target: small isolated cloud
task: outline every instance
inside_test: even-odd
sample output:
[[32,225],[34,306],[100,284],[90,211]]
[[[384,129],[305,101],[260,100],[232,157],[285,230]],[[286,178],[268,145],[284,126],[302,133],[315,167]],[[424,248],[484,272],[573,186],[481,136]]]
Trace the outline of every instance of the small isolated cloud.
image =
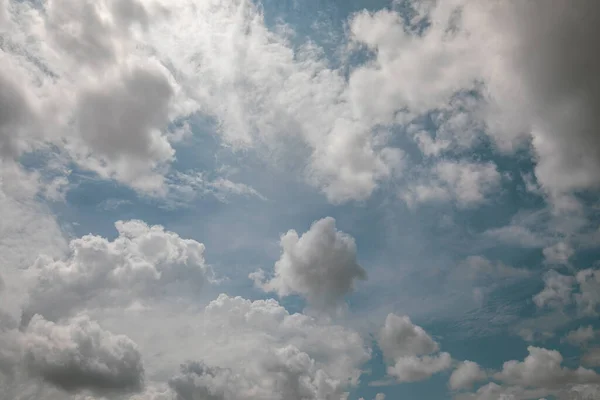
[[379,334],[378,343],[385,357],[390,364],[386,372],[400,382],[413,382],[427,379],[434,374],[447,369],[451,366],[451,358],[449,353],[439,351],[439,345],[420,327],[412,323],[409,317],[389,314]]
[[450,376],[449,383],[450,388],[454,390],[469,389],[477,382],[485,380],[487,378],[487,374],[477,363],[470,361],[462,361],[456,368]]
[[31,373],[60,388],[72,392],[84,389],[100,392],[114,391],[119,392],[140,389],[143,383],[144,373],[141,356],[135,343],[126,336],[113,334],[102,329],[96,322],[92,321],[86,316],[79,316],[59,324],[48,321],[36,314],[30,321],[20,340],[24,350],[24,361],[27,368]]
[[274,292],[281,296],[296,294],[304,296],[309,303],[319,308],[329,308],[339,305],[345,295],[352,291],[356,280],[366,279],[366,272],[358,263],[354,238],[347,234],[336,229],[335,219],[328,217],[314,222],[308,231],[300,236],[295,230],[291,230],[281,237],[280,244],[282,248],[281,258],[275,263],[274,276],[270,279],[266,279],[264,271],[258,271],[250,276],[260,288],[268,292]]

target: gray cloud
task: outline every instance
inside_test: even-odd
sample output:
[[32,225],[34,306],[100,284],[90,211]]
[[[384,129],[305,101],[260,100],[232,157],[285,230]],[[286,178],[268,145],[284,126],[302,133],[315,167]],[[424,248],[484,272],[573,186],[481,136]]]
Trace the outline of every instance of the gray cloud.
[[282,248],[281,258],[275,263],[273,279],[265,280],[264,272],[260,271],[250,275],[259,287],[268,292],[272,291],[281,296],[296,294],[302,295],[312,304],[321,308],[326,308],[338,305],[345,295],[352,291],[355,280],[366,279],[366,272],[358,263],[356,257],[356,245],[354,239],[349,235],[336,229],[335,219],[328,217],[314,222],[309,230],[300,236],[295,230],[291,230],[281,237],[280,244]]
[[[107,169],[106,175],[116,174],[120,180],[151,189],[162,185],[162,181],[152,182],[161,178],[151,173],[172,159],[174,151],[161,131],[168,122],[169,104],[174,91],[163,73],[157,70],[136,67],[123,72],[112,82],[102,84],[80,93],[76,113],[80,135],[86,147],[92,150],[90,159],[83,157],[82,162],[96,163],[106,159],[112,167]],[[100,167],[95,168],[102,171]]]
[[384,325],[379,333],[378,343],[388,364],[387,373],[399,382],[413,382],[427,379],[434,374],[447,369],[451,366],[451,358],[449,353],[439,351],[439,345],[419,326],[413,324],[409,317],[389,314],[386,319]]
[[71,253],[67,258],[55,260],[47,257],[40,257],[30,270],[35,279],[29,294],[29,301],[25,308],[23,323],[27,323],[28,319],[35,314],[40,314],[50,320],[56,320],[86,308],[121,306],[127,306],[139,301],[168,297],[170,294],[180,296],[185,294],[192,295],[208,281],[212,278],[212,270],[204,262],[204,244],[191,240],[186,240],[160,226],[148,226],[143,221],[120,221],[115,224],[119,235],[113,242],[102,237],[90,235],[72,240],[70,244]]
[[35,316],[30,322],[21,340],[24,351],[25,365],[31,373],[40,376],[46,381],[67,391],[75,391],[88,388],[93,391],[123,391],[140,389],[143,383],[144,371],[139,351],[135,343],[125,336],[113,334],[104,330],[95,322],[84,316],[79,316],[63,324],[57,324],[45,320],[40,316]]

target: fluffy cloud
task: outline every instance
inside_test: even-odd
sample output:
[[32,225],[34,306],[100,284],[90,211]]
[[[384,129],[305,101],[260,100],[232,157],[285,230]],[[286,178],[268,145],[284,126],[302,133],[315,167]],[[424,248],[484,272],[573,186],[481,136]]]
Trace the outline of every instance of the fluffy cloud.
[[590,325],[586,326],[582,326],[575,330],[571,331],[567,333],[563,340],[568,343],[573,345],[580,346],[584,345],[593,340],[599,332],[593,329],[594,328]]
[[291,230],[281,237],[280,244],[282,248],[281,258],[275,263],[273,279],[265,281],[265,276],[263,270],[250,275],[264,291],[274,291],[280,296],[286,296],[292,294],[301,294],[312,304],[322,308],[336,306],[352,289],[356,280],[366,278],[366,272],[358,263],[356,257],[356,245],[354,239],[347,234],[336,229],[335,220],[330,216],[313,223],[308,231],[299,236],[295,230]]
[[598,307],[600,304],[600,270],[587,269],[578,272],[576,276],[576,280],[579,285],[580,293],[575,294],[575,299],[581,313],[585,315],[594,316],[598,315]]
[[407,316],[398,316],[394,314],[389,314],[379,334],[378,343],[385,358],[392,363],[387,369],[388,374],[394,377],[400,382],[412,382],[426,379],[434,374],[449,368],[452,360],[449,354],[444,352],[439,352],[439,346],[421,327],[414,325]]
[[[356,69],[349,82],[350,92],[362,114],[380,122],[389,122],[400,115],[409,117],[447,106],[460,93],[479,91],[483,100],[481,107],[473,113],[473,118],[481,118],[488,132],[501,149],[511,149],[520,142],[530,140],[537,159],[536,176],[541,186],[555,197],[573,190],[597,188],[600,183],[600,142],[596,133],[598,121],[593,110],[600,97],[598,77],[593,73],[600,61],[591,51],[597,33],[597,2],[587,1],[573,8],[567,0],[558,1],[553,7],[546,7],[543,1],[483,3],[469,0],[413,4],[412,17],[407,21],[399,13],[389,10],[373,13],[361,12],[351,20],[351,31],[354,39],[376,51],[376,62]],[[384,88],[375,95],[372,88]]]
[[600,366],[600,348],[592,348],[585,352],[582,357],[581,361],[584,366],[591,367],[596,367]]
[[561,275],[555,271],[551,271],[545,274],[544,279],[545,287],[541,292],[534,296],[534,302],[539,307],[545,307],[545,306],[557,308],[561,308],[573,301],[571,297],[575,280],[570,276]]
[[110,82],[102,82],[93,87],[82,90],[78,97],[76,115],[82,146],[74,150],[80,162],[108,178],[114,177],[118,180],[148,191],[161,189],[163,183],[161,175],[156,172],[159,167],[163,166],[173,158],[174,152],[166,137],[161,131],[169,120],[169,103],[173,94],[173,90],[164,73],[158,68],[143,68],[137,66],[120,72]]
[[56,324],[36,315],[31,320],[20,340],[24,350],[24,360],[28,370],[50,383],[68,391],[87,389],[95,391],[117,391],[137,390],[142,386],[144,370],[142,365],[141,356],[136,345],[126,336],[113,334],[104,330],[96,323],[83,316],[76,317],[64,324]]
[[450,376],[449,383],[450,387],[454,390],[463,389],[468,389],[472,387],[474,383],[481,381],[487,378],[487,374],[481,368],[477,363],[470,361],[464,361],[459,364]]
[[579,270],[574,277],[560,274],[555,271],[551,271],[545,274],[544,279],[545,285],[544,289],[532,298],[538,307],[549,307],[561,310],[565,307],[574,304],[577,312],[580,316],[594,316],[598,314],[597,308],[600,303],[600,271],[593,269]]
[[[362,117],[350,98],[344,70],[331,68],[318,47],[311,42],[292,47],[288,36],[266,27],[263,15],[255,4],[248,0],[232,0],[220,3],[181,1],[166,2],[172,19],[155,22],[150,33],[153,46],[162,60],[176,70],[178,78],[191,91],[190,95],[202,111],[216,117],[220,122],[219,130],[225,142],[238,147],[255,147],[266,155],[275,152],[279,159],[282,155],[292,157],[302,166],[308,182],[321,189],[330,201],[337,203],[351,200],[368,198],[381,182],[393,178],[401,171],[403,152],[388,145],[389,131],[377,128],[376,122]],[[173,29],[172,21],[177,21],[180,29]]]
[[512,385],[519,385],[525,387],[560,388],[566,385],[581,384],[600,383],[600,376],[593,371],[582,367],[572,370],[561,366],[563,359],[562,355],[558,351],[530,346],[528,348],[529,354],[522,362],[514,360],[505,362],[501,371],[495,375],[495,378]]
[[464,161],[439,161],[422,180],[410,184],[400,196],[410,205],[415,205],[419,203],[454,200],[460,208],[476,205],[485,201],[488,195],[498,189],[501,177],[494,163],[472,163]]
[[69,246],[71,254],[65,259],[53,260],[47,257],[40,257],[28,272],[34,276],[34,285],[30,292],[30,298],[25,310],[25,319],[39,313],[51,321],[69,315],[78,310],[103,306],[127,306],[136,301],[154,298],[158,296],[181,296],[187,293],[193,294],[211,278],[211,269],[204,262],[204,245],[193,240],[180,238],[176,233],[166,231],[160,226],[149,226],[140,221],[125,221],[119,221],[115,225],[119,235],[115,240],[111,241],[99,236],[89,235],[72,240]]
[[570,257],[574,254],[574,249],[567,243],[563,242],[559,242],[543,249],[543,253],[546,263],[551,264],[559,264],[567,265]]
[[0,103],[7,103],[0,118],[0,149],[5,156],[16,157],[24,152],[38,149],[59,153],[63,163],[74,162],[107,178],[118,180],[140,190],[156,193],[163,191],[163,177],[174,154],[165,131],[169,122],[190,111],[177,106],[182,98],[176,94],[178,86],[166,68],[154,58],[147,56],[147,46],[139,46],[151,20],[159,17],[154,8],[134,0],[119,1],[105,0],[97,2],[88,1],[54,0],[39,8],[30,3],[11,3],[8,9],[11,31],[1,56],[6,67],[0,77],[0,84],[3,88]]
[[[356,332],[300,314],[290,314],[274,300],[249,301],[240,297],[221,295],[206,307],[201,348],[202,361],[185,363],[178,374],[169,380],[170,387],[182,400],[204,398],[229,400],[248,399],[343,399],[349,387],[356,384],[361,373],[359,368],[369,357],[369,352],[364,346],[363,340]],[[335,342],[329,339],[335,337]],[[193,351],[187,353],[197,354]]]

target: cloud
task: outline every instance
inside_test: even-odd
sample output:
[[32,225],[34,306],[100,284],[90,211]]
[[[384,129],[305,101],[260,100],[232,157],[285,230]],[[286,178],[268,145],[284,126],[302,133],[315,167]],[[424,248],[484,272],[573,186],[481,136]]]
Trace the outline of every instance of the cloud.
[[600,348],[591,348],[584,353],[581,360],[582,364],[587,367],[596,367],[600,366]]
[[450,388],[454,390],[464,389],[468,389],[472,387],[474,383],[487,379],[487,375],[476,362],[468,361],[464,361],[459,364],[450,376],[449,383]]
[[328,217],[314,222],[308,231],[299,236],[295,230],[291,230],[282,236],[280,242],[282,253],[280,259],[275,263],[274,275],[270,280],[266,280],[264,272],[260,271],[250,276],[260,288],[268,292],[272,291],[283,297],[293,294],[299,294],[305,297],[311,304],[321,308],[330,308],[340,303],[345,295],[352,291],[355,280],[366,279],[366,272],[358,263],[354,238],[347,234],[336,229],[335,219]]
[[174,28],[170,19],[155,23],[151,30],[151,40],[162,60],[176,70],[178,78],[190,90],[190,95],[204,113],[214,116],[219,122],[219,132],[225,142],[238,148],[254,148],[277,165],[282,158],[293,158],[308,182],[323,192],[332,203],[367,199],[380,183],[400,175],[403,162],[403,151],[388,145],[389,131],[356,113],[354,103],[349,97],[344,68],[332,69],[321,48],[311,42],[293,45],[286,34],[267,28],[261,11],[253,2],[246,0],[231,0],[216,6],[183,0],[164,3],[169,9],[172,20],[178,21],[180,28]]
[[434,202],[455,201],[458,206],[462,208],[480,204],[485,201],[488,195],[499,189],[501,177],[494,163],[472,163],[465,161],[440,161],[420,180],[409,184],[400,196],[410,205],[415,205],[421,203]]
[[562,275],[552,270],[544,275],[545,288],[541,292],[534,296],[534,301],[538,307],[549,307],[563,310],[567,305],[575,304],[577,312],[579,316],[594,316],[598,313],[597,309],[600,302],[600,271],[593,269],[585,269],[577,272],[575,276]]
[[179,87],[166,68],[147,53],[148,47],[140,45],[152,20],[159,17],[153,6],[147,6],[135,0],[117,1],[110,0],[94,1],[53,0],[41,8],[30,2],[12,3],[8,10],[12,34],[8,36],[2,56],[6,68],[0,77],[3,94],[0,98],[6,115],[0,115],[0,151],[14,158],[27,151],[40,150],[44,153],[57,153],[63,165],[73,162],[106,178],[116,180],[148,193],[159,194],[163,191],[162,180],[175,154],[164,131],[171,120],[190,111],[179,107],[182,98]]
[[315,361],[306,354],[292,346],[275,350],[268,359],[263,360],[263,370],[254,378],[237,374],[228,369],[218,368],[211,368],[203,364],[196,362],[187,363],[182,366],[181,374],[169,380],[169,385],[181,400],[192,400],[198,398],[204,398],[214,400],[222,400],[251,399],[262,400],[267,399],[294,400],[334,398],[342,398],[344,394],[341,389],[341,382],[331,379],[323,370],[315,368]]
[[144,190],[149,191],[162,189],[162,176],[157,169],[164,166],[173,159],[174,151],[168,141],[166,135],[161,132],[169,120],[169,103],[173,94],[173,90],[164,73],[157,68],[144,68],[135,66],[119,72],[111,81],[104,81],[90,88],[83,89],[78,96],[76,115],[78,128],[83,147],[74,151],[78,153],[78,161],[98,172],[105,178],[113,178]]
[[594,339],[599,332],[593,329],[594,328],[590,325],[586,326],[581,326],[577,329],[569,332],[566,335],[563,339],[566,342],[575,346],[581,346],[585,345],[590,341]]
[[512,385],[519,385],[524,387],[559,388],[564,387],[564,385],[598,383],[600,383],[600,375],[591,370],[580,367],[574,370],[561,366],[563,358],[559,351],[530,346],[528,348],[529,355],[521,362],[514,360],[508,361],[503,364],[502,371],[494,375],[495,378]]
[[579,310],[583,315],[594,316],[598,315],[598,305],[600,305],[600,270],[587,269],[579,271],[576,275],[576,280],[579,285],[580,292],[574,295]]
[[166,231],[160,226],[149,226],[141,221],[133,220],[115,223],[119,235],[113,242],[99,236],[88,235],[72,240],[69,245],[70,253],[67,258],[55,260],[41,256],[28,273],[33,274],[35,285],[31,288],[29,301],[25,309],[25,324],[28,317],[39,314],[52,321],[71,315],[78,310],[97,307],[126,306],[140,300],[151,300],[155,297],[192,295],[208,281],[212,279],[212,273],[204,258],[204,245],[191,239],[183,239],[173,232]]
[[544,275],[544,280],[545,286],[543,291],[534,296],[533,300],[537,306],[541,308],[546,306],[556,308],[562,308],[566,305],[570,304],[572,300],[571,296],[575,282],[574,277],[559,274],[555,271],[550,271]]
[[144,371],[139,351],[135,343],[125,336],[113,334],[104,330],[95,322],[84,316],[78,316],[63,324],[55,324],[36,314],[31,320],[20,340],[24,350],[24,361],[30,372],[41,377],[46,381],[67,391],[86,389],[94,391],[118,391],[138,390],[143,384]]
[[546,263],[553,265],[568,265],[570,259],[574,253],[574,249],[567,243],[563,242],[559,242],[543,249],[543,253]]
[[[445,2],[430,2],[427,7],[412,3],[413,18],[407,21],[397,11],[359,12],[350,22],[352,39],[374,51],[376,55],[374,62],[357,68],[349,79],[349,91],[362,117],[382,123],[411,118],[429,111],[446,107],[458,93],[479,92],[482,102],[472,113],[472,119],[484,121],[485,129],[501,150],[513,150],[524,142],[530,141],[536,158],[535,174],[542,188],[556,199],[567,192],[597,188],[600,184],[600,137],[597,133],[598,119],[593,111],[600,96],[600,86],[596,73],[600,60],[593,51],[598,23],[597,3],[589,0],[574,8],[569,1],[561,0],[552,7],[546,7],[543,1],[483,3],[471,0],[457,0]],[[426,140],[420,141],[429,154],[440,152]]]
[[345,398],[346,392],[357,383],[361,373],[360,366],[370,358],[370,352],[359,334],[349,329],[301,314],[291,314],[273,299],[252,301],[222,294],[205,308],[204,314],[196,317],[202,323],[199,329],[191,334],[190,341],[198,345],[182,353],[189,359],[199,356],[198,361],[183,362],[179,372],[168,380],[171,390],[176,394],[175,398],[183,400],[201,398],[225,400],[251,399],[266,400]]
[[452,360],[449,354],[445,352],[439,352],[439,346],[421,327],[414,325],[407,316],[399,316],[389,313],[379,334],[378,343],[385,357],[390,364],[387,370],[388,374],[396,378],[397,382],[412,382],[427,379],[434,374],[449,368]]

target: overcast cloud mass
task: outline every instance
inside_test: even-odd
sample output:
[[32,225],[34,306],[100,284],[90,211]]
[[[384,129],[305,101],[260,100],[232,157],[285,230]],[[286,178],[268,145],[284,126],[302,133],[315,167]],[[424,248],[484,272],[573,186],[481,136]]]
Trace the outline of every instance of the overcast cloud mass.
[[593,0],[351,0],[0,0],[0,400],[560,400],[600,398],[600,72],[600,2]]

